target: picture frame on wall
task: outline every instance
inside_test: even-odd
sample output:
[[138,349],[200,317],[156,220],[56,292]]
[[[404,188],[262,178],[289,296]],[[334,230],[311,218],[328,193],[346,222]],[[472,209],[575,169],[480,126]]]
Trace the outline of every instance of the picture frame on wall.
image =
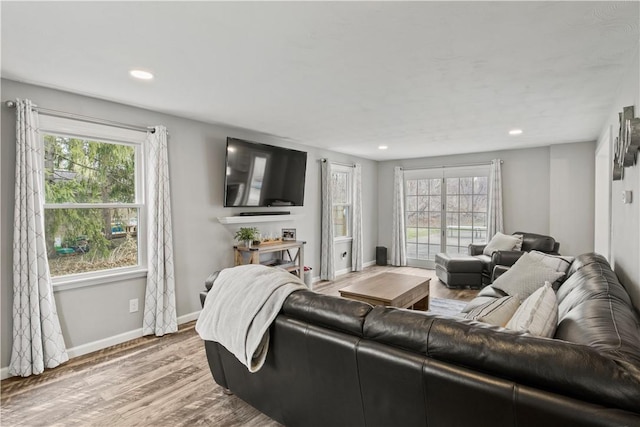
[[294,228],[283,228],[282,231],[282,240],[285,241],[295,241],[296,239],[296,229]]

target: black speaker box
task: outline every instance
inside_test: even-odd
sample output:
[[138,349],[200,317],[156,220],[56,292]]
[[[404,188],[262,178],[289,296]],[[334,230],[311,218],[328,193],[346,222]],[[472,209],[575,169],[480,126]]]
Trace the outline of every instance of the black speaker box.
[[386,266],[387,264],[387,248],[385,247],[377,246],[376,249],[376,265],[381,266]]

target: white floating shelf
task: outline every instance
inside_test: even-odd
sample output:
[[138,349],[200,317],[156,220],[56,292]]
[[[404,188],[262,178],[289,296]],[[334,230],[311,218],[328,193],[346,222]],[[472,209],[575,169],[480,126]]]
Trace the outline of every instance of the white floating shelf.
[[301,219],[304,215],[266,215],[244,216],[217,217],[218,221],[222,224],[237,224],[248,223],[271,222],[278,222],[291,221]]

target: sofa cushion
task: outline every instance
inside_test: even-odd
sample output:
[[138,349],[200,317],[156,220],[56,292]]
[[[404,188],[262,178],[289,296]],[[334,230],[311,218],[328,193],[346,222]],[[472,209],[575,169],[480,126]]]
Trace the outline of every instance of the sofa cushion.
[[556,295],[552,287],[550,282],[547,281],[544,286],[538,289],[525,300],[518,308],[506,325],[506,328],[518,331],[527,332],[533,335],[544,337],[552,337],[557,327],[558,311],[558,307]]
[[502,250],[514,250],[522,241],[522,236],[518,237],[514,235],[506,235],[502,233],[497,232],[491,239],[484,249],[482,254],[489,256],[495,251]]
[[525,253],[509,270],[496,279],[492,285],[493,288],[501,290],[505,292],[509,295],[518,296],[521,300],[525,299],[535,291],[544,285],[545,281],[554,282],[565,275],[564,273],[558,272],[532,257],[529,253]]
[[503,327],[507,324],[518,308],[521,302],[515,296],[508,296],[496,299],[495,299],[477,307],[468,312],[463,317],[470,320],[475,320],[497,326],[501,326]]

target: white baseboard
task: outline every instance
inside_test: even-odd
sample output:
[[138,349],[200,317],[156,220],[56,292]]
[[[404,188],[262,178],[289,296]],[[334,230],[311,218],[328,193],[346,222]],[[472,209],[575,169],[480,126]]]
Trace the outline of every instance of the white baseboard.
[[[335,275],[338,276],[346,274],[352,272],[351,267],[347,267],[349,268],[342,269],[335,272]],[[375,265],[376,261],[374,260],[372,261],[370,261],[363,263],[363,268],[370,266]]]
[[[120,334],[67,349],[68,358],[73,358],[97,351],[116,345],[138,338],[143,337],[142,328],[137,329]],[[179,325],[192,321],[197,319],[200,313],[201,310],[181,316],[177,320]],[[0,379],[3,380],[10,377],[8,367],[4,367],[0,369]]]

